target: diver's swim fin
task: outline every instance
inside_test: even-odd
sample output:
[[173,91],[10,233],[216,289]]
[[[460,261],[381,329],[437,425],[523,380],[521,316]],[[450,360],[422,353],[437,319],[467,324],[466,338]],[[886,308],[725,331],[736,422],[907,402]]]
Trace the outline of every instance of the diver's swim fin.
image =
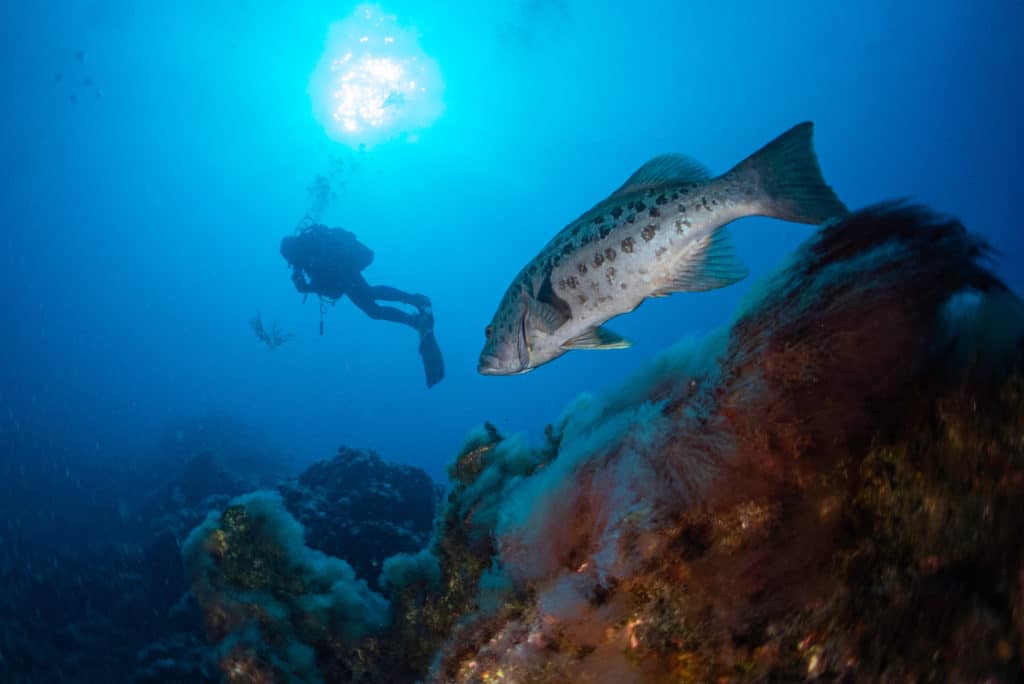
[[423,361],[426,378],[426,383],[429,388],[441,381],[444,376],[444,364],[440,349],[432,330],[425,330],[420,336],[419,352]]

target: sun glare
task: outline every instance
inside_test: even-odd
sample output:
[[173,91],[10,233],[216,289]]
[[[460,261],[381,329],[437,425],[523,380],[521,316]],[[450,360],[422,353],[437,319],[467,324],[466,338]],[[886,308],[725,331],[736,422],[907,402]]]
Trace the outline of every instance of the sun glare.
[[375,5],[360,5],[351,16],[331,26],[324,52],[310,79],[310,93],[317,118],[331,137],[352,146],[371,145],[402,135],[412,138],[411,134],[430,126],[443,111],[443,85],[437,65],[419,46],[417,33],[399,26],[396,18]]

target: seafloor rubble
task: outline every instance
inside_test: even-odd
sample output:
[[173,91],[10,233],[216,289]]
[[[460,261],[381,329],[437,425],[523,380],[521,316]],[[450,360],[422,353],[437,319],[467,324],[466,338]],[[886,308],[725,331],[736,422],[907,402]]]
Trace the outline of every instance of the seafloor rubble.
[[193,533],[185,550],[191,577],[227,681],[504,683],[509,682],[776,682],[806,680],[864,682],[1024,682],[1024,307],[986,268],[987,247],[957,223],[913,207],[886,205],[863,210],[819,230],[778,273],[756,290],[729,329],[700,342],[681,342],[619,389],[575,401],[537,447],[487,426],[471,437],[450,468],[451,487],[428,549],[385,560],[377,586],[302,543],[302,529],[276,498],[259,495],[239,498]]

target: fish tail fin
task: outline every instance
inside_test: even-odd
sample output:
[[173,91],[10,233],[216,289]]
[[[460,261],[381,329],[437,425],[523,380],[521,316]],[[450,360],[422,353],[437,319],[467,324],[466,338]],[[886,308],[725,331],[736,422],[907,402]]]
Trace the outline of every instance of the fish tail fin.
[[848,209],[824,179],[813,146],[813,122],[805,122],[795,126],[766,145],[735,167],[730,173],[756,173],[759,186],[766,196],[762,198],[767,215],[789,221],[814,224],[848,213]]

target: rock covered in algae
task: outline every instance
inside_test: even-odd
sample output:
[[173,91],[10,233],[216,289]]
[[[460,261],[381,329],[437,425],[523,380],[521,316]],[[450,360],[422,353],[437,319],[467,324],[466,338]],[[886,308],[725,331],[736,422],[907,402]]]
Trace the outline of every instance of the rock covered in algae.
[[326,554],[346,559],[360,577],[375,581],[385,559],[397,553],[415,553],[429,542],[433,530],[432,523],[440,497],[439,488],[422,469],[385,461],[375,451],[342,446],[333,458],[313,464],[298,477],[279,486],[286,507],[304,527],[310,545]]
[[400,607],[419,600],[426,588],[435,586],[436,559],[412,555],[428,542],[439,492],[424,471],[384,462],[374,451],[341,448],[334,459],[313,465],[298,478],[280,485],[277,490],[263,490],[235,498],[197,527],[182,547],[192,591],[202,609],[207,637],[216,647],[216,658],[227,682],[408,681],[406,660],[388,661],[394,650],[381,647],[401,641],[393,635],[405,622],[391,628],[392,611],[387,597],[374,589],[379,574]]
[[681,342],[613,392],[576,399],[538,447],[488,426],[471,436],[448,471],[452,482],[428,548],[384,560],[376,592],[360,577],[294,542],[273,502],[238,501],[194,534],[193,581],[212,632],[222,635],[222,665],[232,681],[630,683],[829,681],[872,682],[938,681],[1011,682],[1024,680],[1024,324],[1024,307],[985,267],[987,247],[958,224],[913,207],[882,204],[824,227],[760,288],[729,328],[700,342]]
[[958,224],[914,207],[886,205],[866,209],[822,229],[757,293],[727,332],[673,349],[616,392],[578,400],[557,425],[546,456],[526,448],[512,461],[537,465],[496,474],[485,462],[460,465],[490,492],[457,519],[461,526],[494,546],[488,602],[481,579],[475,610],[462,620],[429,674],[430,682],[577,682],[944,681],[1011,682],[1024,680],[1024,389],[1021,303],[985,268],[986,246]]
[[286,511],[278,492],[262,491],[236,498],[221,514],[213,513],[204,524],[194,530],[184,545],[183,552],[194,592],[203,610],[208,637],[220,645],[221,667],[228,681],[321,681],[319,658],[356,663],[364,640],[385,628],[389,619],[387,601],[355,576],[350,564],[305,546],[302,526]]

